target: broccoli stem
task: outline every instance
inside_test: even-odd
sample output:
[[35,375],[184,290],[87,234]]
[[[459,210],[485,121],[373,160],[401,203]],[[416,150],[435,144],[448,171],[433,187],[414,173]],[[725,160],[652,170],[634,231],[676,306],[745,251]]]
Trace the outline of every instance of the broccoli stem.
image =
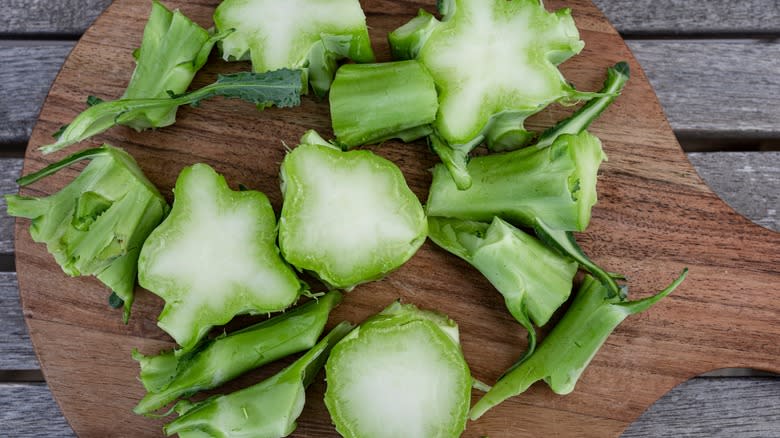
[[422,64],[415,60],[375,64],[352,64],[343,66],[338,70],[330,92],[330,103],[333,129],[338,142],[347,149],[364,144],[380,142],[387,139],[401,137],[407,142],[431,133],[430,123],[435,120],[438,107],[438,98],[433,79]]
[[313,347],[323,330],[330,312],[342,299],[341,293],[333,291],[291,311],[233,333],[213,339],[190,353],[178,356],[172,351],[156,356],[144,356],[134,350],[133,357],[141,364],[141,380],[148,392],[133,410],[138,414],[145,414],[158,409],[184,395],[214,388],[248,371],[281,358]]
[[671,293],[680,285],[687,275],[686,268],[679,277],[665,289],[659,293],[643,300],[621,303],[619,298],[605,299],[608,293],[601,283],[592,277],[586,276],[583,284],[573,303],[561,320],[544,340],[534,354],[525,361],[511,369],[474,405],[470,413],[470,418],[475,421],[492,408],[509,398],[522,393],[538,380],[544,380],[556,394],[565,395],[573,390],[579,378],[612,331],[627,317],[644,311]]
[[301,413],[305,403],[305,390],[311,383],[328,358],[331,349],[346,335],[353,329],[350,323],[344,322],[338,325],[314,347],[288,367],[271,377],[257,384],[233,393],[210,398],[202,402],[194,404],[181,402],[176,407],[181,416],[164,427],[164,433],[169,436],[178,433],[183,436],[201,436],[188,434],[194,431],[204,432],[210,436],[283,437],[290,435],[296,428],[296,420]]
[[428,215],[480,221],[490,221],[496,216],[513,223],[531,227],[540,219],[556,230],[583,231],[589,223],[591,207],[596,203],[596,179],[599,166],[605,157],[599,140],[586,132],[576,135],[566,135],[559,137],[551,147],[543,149],[528,148],[501,154],[493,154],[474,158],[468,163],[467,170],[474,182],[468,190],[460,190],[452,175],[444,165],[437,165],[433,171],[433,180],[426,208]]
[[625,62],[619,62],[607,70],[607,78],[602,89],[598,93],[600,96],[589,101],[581,108],[575,112],[572,116],[558,123],[543,133],[534,146],[540,148],[549,147],[560,136],[566,134],[578,134],[588,128],[592,122],[596,120],[607,107],[612,104],[622,91],[630,77],[630,66]]
[[388,39],[390,46],[393,58],[399,60],[404,60],[415,59],[431,34],[440,23],[433,15],[422,9],[420,9],[417,16],[388,35]]

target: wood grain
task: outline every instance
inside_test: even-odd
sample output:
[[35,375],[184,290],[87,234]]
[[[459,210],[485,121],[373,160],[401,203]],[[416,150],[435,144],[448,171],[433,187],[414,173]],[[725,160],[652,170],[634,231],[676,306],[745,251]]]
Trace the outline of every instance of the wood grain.
[[[686,35],[700,33],[780,33],[780,3],[776,0],[753,0],[738,2],[726,0],[595,0],[594,2],[621,33],[634,34],[659,34]],[[112,0],[2,0],[3,13],[6,20],[0,23],[0,32],[13,34],[80,35],[103,9],[110,4]]]
[[18,287],[15,273],[0,273],[0,333],[4,334],[0,338],[0,371],[9,370],[37,370],[39,367],[29,338],[20,307]]
[[42,383],[7,383],[0,385],[0,423],[3,427],[3,432],[6,436],[23,437],[70,438],[75,436],[66,422],[46,385]]
[[[768,96],[780,96],[780,45],[778,41],[756,40],[637,40],[627,42],[640,63],[646,70],[674,130],[679,134],[705,136],[714,148],[726,137],[748,143],[754,139],[779,141],[780,134],[777,123],[780,118],[780,106],[768,104]],[[0,143],[22,143],[27,141],[45,95],[62,63],[70,50],[70,42],[65,45],[35,42],[35,46],[0,47],[0,93],[8,98],[0,102]],[[115,81],[118,88],[123,88],[127,77],[107,78]],[[83,108],[83,102],[77,102],[76,108]],[[85,88],[84,93],[95,92]]]
[[0,255],[8,255],[13,254],[14,250],[13,232],[14,220],[7,215],[6,202],[2,195],[17,193],[19,188],[15,181],[20,175],[23,163],[23,159],[0,159]]
[[[610,270],[627,273],[637,296],[659,289],[684,266],[691,267],[691,278],[677,293],[647,313],[627,320],[607,343],[570,397],[555,397],[540,384],[469,425],[466,436],[617,435],[651,403],[681,381],[717,367],[751,367],[778,372],[780,326],[775,323],[780,304],[766,295],[780,280],[777,259],[780,235],[749,223],[723,204],[699,179],[678,146],[644,74],[615,31],[589,2],[570,2],[588,49],[563,69],[580,89],[598,89],[606,65],[629,58],[635,76],[623,96],[592,129],[603,139],[610,158],[600,183],[600,201],[590,230],[580,237],[587,251]],[[160,422],[132,416],[130,409],[143,392],[128,352],[135,346],[148,353],[168,343],[154,323],[162,302],[140,290],[130,325],[122,326],[117,313],[106,310],[104,289],[91,278],[65,279],[40,245],[33,245],[20,220],[17,235],[18,269],[23,305],[44,372],[74,430],[82,436],[104,436],[116,430],[134,430],[140,435],[159,435]],[[279,208],[278,167],[284,152],[282,141],[292,145],[306,128],[314,127],[329,135],[327,106],[307,98],[300,109],[254,112],[249,105],[220,101],[205,103],[201,109],[181,109],[177,126],[151,133],[135,133],[123,128],[113,129],[91,143],[106,141],[128,148],[156,185],[168,194],[179,168],[198,160],[212,164],[232,182],[264,190]],[[359,321],[398,298],[450,314],[461,326],[464,351],[476,377],[492,382],[512,361],[523,345],[523,335],[485,280],[463,263],[428,244],[405,266],[385,279],[357,289],[334,314],[332,323],[344,318]],[[95,94],[116,98],[123,90],[116,77],[129,78],[133,63],[129,55],[140,36],[148,4],[140,1],[119,0],[97,21],[74,50],[51,91],[32,137],[24,165],[27,173],[58,157],[41,157],[33,148],[48,141],[49,131],[76,115],[87,82]],[[375,150],[400,164],[413,188],[422,198],[429,182],[428,169],[435,160],[424,147],[392,144]],[[419,7],[418,3],[366,2],[371,30],[380,58],[386,59],[385,32],[406,20]],[[302,436],[334,434],[321,402],[322,382],[314,385],[297,433]],[[215,2],[200,4],[170,2],[206,26]],[[38,184],[25,193],[51,193],[75,173],[70,170]],[[243,67],[213,62],[197,80],[199,85],[211,81],[216,73]],[[534,119],[533,126],[544,127],[563,114],[559,108]],[[226,387],[237,388],[272,372],[268,368],[250,374]],[[552,9],[563,2],[548,2]]]

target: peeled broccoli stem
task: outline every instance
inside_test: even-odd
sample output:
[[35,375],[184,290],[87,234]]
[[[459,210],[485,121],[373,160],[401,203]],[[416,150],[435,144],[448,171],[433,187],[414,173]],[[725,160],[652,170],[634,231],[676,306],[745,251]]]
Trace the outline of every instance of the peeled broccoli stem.
[[352,64],[341,67],[338,71],[330,92],[330,104],[333,129],[338,143],[346,149],[365,144],[376,143],[392,138],[399,138],[407,142],[429,135],[432,131],[430,125],[435,119],[438,106],[438,98],[433,79],[422,64],[416,61],[408,61],[374,64]]
[[528,348],[519,361],[531,355],[536,347],[536,332],[534,326],[544,326],[554,313],[569,297],[577,265],[574,261],[547,248],[538,240],[498,218],[488,223],[429,217],[429,237],[438,245],[467,261],[480,271],[504,297],[507,308],[513,316],[528,332]]
[[212,436],[286,437],[297,428],[296,420],[303,409],[305,402],[305,390],[313,381],[318,372],[324,365],[332,348],[346,335],[352,330],[352,325],[345,321],[338,325],[313,348],[289,366],[273,376],[257,384],[233,393],[210,398],[195,404],[184,402],[177,403],[177,411],[181,416],[164,427],[164,433],[169,436],[178,433],[182,436],[200,436],[197,432],[204,432]]
[[589,224],[592,206],[596,203],[596,184],[598,167],[605,158],[599,139],[586,132],[576,135],[564,135],[558,138],[551,147],[542,149],[528,148],[501,154],[493,154],[472,159],[467,166],[467,171],[473,178],[473,184],[468,190],[460,190],[452,175],[444,165],[438,164],[433,171],[433,179],[426,208],[428,215],[487,222],[496,216],[515,224],[531,227],[540,219],[554,229],[569,231],[584,231]]
[[586,276],[584,282],[571,306],[563,317],[544,340],[533,355],[507,372],[471,409],[470,418],[475,421],[488,411],[510,397],[521,394],[537,381],[544,380],[556,394],[565,395],[573,390],[579,378],[600,348],[615,328],[627,317],[645,311],[675,290],[687,276],[686,268],[679,277],[665,289],[656,295],[637,301],[621,302],[620,298],[606,299],[608,293],[601,283],[592,277]]
[[333,291],[292,310],[241,330],[211,340],[191,352],[180,355],[173,351],[166,352],[156,356],[145,356],[134,350],[133,357],[141,364],[141,380],[148,392],[133,410],[138,414],[145,414],[160,408],[182,396],[217,387],[247,371],[303,350],[313,347],[323,330],[330,312],[342,299],[341,292]]

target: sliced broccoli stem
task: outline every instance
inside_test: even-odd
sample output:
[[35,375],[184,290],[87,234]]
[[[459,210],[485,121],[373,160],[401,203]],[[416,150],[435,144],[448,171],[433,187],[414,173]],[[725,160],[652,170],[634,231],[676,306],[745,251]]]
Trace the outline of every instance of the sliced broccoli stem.
[[625,62],[620,62],[607,70],[607,78],[601,91],[600,92],[601,96],[588,101],[583,107],[578,110],[570,117],[558,123],[554,126],[543,133],[537,141],[535,147],[540,148],[549,147],[560,136],[566,134],[578,134],[588,128],[603,112],[606,108],[612,104],[622,91],[630,77],[630,66]]
[[293,310],[236,332],[213,339],[192,352],[177,356],[172,350],[157,356],[145,356],[135,351],[133,356],[141,364],[141,380],[148,392],[133,410],[138,414],[145,414],[160,408],[182,396],[217,387],[245,372],[276,360],[313,347],[325,327],[330,311],[341,301],[342,295],[336,290]]
[[181,436],[232,436],[278,438],[289,436],[297,427],[296,420],[303,410],[305,402],[305,390],[312,382],[328,358],[331,350],[340,340],[352,330],[351,324],[343,321],[310,350],[292,364],[273,376],[257,384],[230,394],[213,397],[195,404],[181,402],[176,406],[180,417],[165,426],[163,431],[169,436],[177,433]]
[[665,289],[656,295],[642,300],[630,302],[621,302],[619,298],[605,299],[607,292],[600,282],[592,277],[587,276],[574,301],[561,320],[544,340],[534,354],[521,364],[505,374],[473,407],[470,413],[471,420],[476,420],[489,410],[509,398],[522,393],[538,380],[544,380],[556,394],[565,395],[573,390],[579,378],[600,348],[615,328],[628,316],[642,312],[673,292],[687,276],[686,268],[679,277]]
[[325,403],[338,432],[346,438],[435,437],[459,437],[465,427],[473,381],[459,344],[457,325],[444,315],[420,310],[409,304],[403,305],[396,302],[380,313],[370,318],[349,334],[334,348],[326,365],[327,390],[325,396]]
[[553,229],[546,224],[541,220],[537,219],[534,228],[536,235],[550,247],[555,249],[561,253],[576,260],[582,268],[598,279],[603,284],[607,291],[609,298],[618,297],[626,298],[628,291],[627,285],[619,285],[616,280],[623,279],[619,275],[610,273],[606,271],[594,263],[582,250],[577,243],[572,232]]
[[437,165],[433,172],[433,180],[426,208],[428,215],[480,221],[491,221],[496,216],[513,223],[533,227],[539,218],[555,230],[582,231],[588,226],[592,206],[596,203],[596,181],[599,165],[605,157],[599,140],[585,131],[578,135],[560,136],[550,148],[540,149],[528,148],[501,154],[493,154],[474,158],[468,163],[467,170],[474,181],[468,190],[460,190],[452,175],[444,165]]
[[396,62],[375,64],[352,64],[341,67],[337,72],[330,94],[330,104],[333,129],[338,143],[348,149],[360,145],[380,142],[387,139],[403,136],[407,140],[416,135],[424,136],[431,132],[430,124],[435,120],[438,104],[436,89],[432,77],[419,62],[413,60]]

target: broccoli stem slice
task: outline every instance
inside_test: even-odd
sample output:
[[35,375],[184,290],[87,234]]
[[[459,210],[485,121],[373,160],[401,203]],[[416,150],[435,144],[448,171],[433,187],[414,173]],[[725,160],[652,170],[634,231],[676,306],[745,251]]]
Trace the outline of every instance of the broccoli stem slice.
[[292,364],[273,376],[257,384],[230,394],[217,396],[195,404],[181,402],[176,406],[180,417],[163,427],[164,433],[169,436],[178,433],[183,436],[199,436],[198,431],[214,436],[286,437],[297,428],[296,420],[301,413],[305,403],[305,390],[313,381],[319,371],[324,365],[332,348],[354,328],[347,322],[342,322],[310,350]]
[[420,9],[417,16],[405,24],[388,34],[388,40],[393,58],[397,60],[406,60],[415,59],[423,46],[434,30],[440,23],[433,15],[422,9]]
[[540,219],[556,230],[583,231],[589,223],[591,208],[597,201],[596,187],[598,167],[605,158],[600,141],[586,131],[578,135],[566,135],[559,137],[551,147],[543,149],[528,148],[501,154],[492,154],[471,159],[466,169],[473,178],[473,184],[467,190],[460,190],[452,175],[444,165],[437,165],[433,171],[433,179],[426,208],[428,215],[479,221],[491,221],[496,216],[515,224],[531,227]]
[[136,350],[132,355],[141,364],[141,380],[148,392],[133,410],[138,414],[145,414],[160,408],[182,396],[214,388],[246,372],[276,360],[313,347],[324,329],[330,311],[340,303],[342,296],[339,291],[332,291],[293,310],[233,333],[213,339],[189,353],[177,356],[173,350],[156,356],[144,356]]
[[245,72],[219,76],[216,82],[186,94],[158,98],[122,99],[97,103],[79,114],[62,132],[55,143],[38,148],[42,153],[48,154],[92,137],[128,120],[134,120],[148,111],[158,109],[169,109],[188,104],[196,106],[203,100],[218,96],[241,99],[253,103],[260,109],[275,106],[282,108],[298,106],[300,102],[300,92],[302,85],[302,71],[284,69],[265,73],[255,73]]
[[101,147],[84,150],[73,154],[57,162],[53,163],[38,171],[20,178],[16,180],[17,184],[22,187],[36,182],[46,177],[51,175],[64,168],[83,160],[91,160],[97,157],[105,155],[110,152],[106,146]]
[[535,147],[542,148],[550,146],[560,136],[566,134],[578,134],[588,128],[603,112],[608,107],[613,103],[622,92],[630,77],[630,68],[627,62],[619,62],[607,70],[607,78],[602,89],[599,92],[600,96],[589,101],[578,110],[570,117],[561,121],[543,133],[536,142]]
[[342,66],[338,71],[330,92],[330,104],[333,129],[337,142],[347,149],[364,144],[380,142],[391,138],[402,137],[406,142],[431,134],[430,124],[435,120],[438,107],[438,98],[433,79],[422,64],[413,60],[407,61],[373,64],[353,64]]
[[627,317],[644,311],[674,291],[686,277],[688,272],[687,267],[681,275],[662,291],[655,295],[641,300],[629,302],[621,302],[619,298],[606,299],[608,292],[599,281],[587,275],[573,303],[561,320],[528,359],[506,373],[471,409],[470,418],[475,421],[492,408],[509,398],[522,393],[538,380],[544,380],[556,394],[565,395],[573,390],[579,378],[603,344],[616,327]]
[[583,251],[577,243],[572,232],[559,230],[556,230],[544,223],[541,219],[538,218],[534,226],[534,230],[537,236],[550,247],[569,257],[577,261],[581,267],[599,280],[607,290],[609,298],[618,297],[626,298],[628,291],[627,285],[619,285],[616,280],[623,279],[621,276],[607,272],[590,259]]
[[445,315],[418,309],[414,305],[395,302],[383,311],[365,321],[348,335],[334,348],[326,365],[327,390],[325,396],[325,403],[338,432],[346,438],[370,437],[374,438],[397,437],[459,437],[465,428],[473,381],[459,344],[458,326]]
[[513,316],[528,332],[529,345],[519,363],[532,354],[536,345],[536,333],[533,325],[544,326],[556,311],[569,297],[577,265],[574,261],[544,246],[541,242],[497,217],[489,224],[485,223],[433,217],[428,217],[429,237],[438,245],[468,262],[478,269],[504,297],[508,309]]

